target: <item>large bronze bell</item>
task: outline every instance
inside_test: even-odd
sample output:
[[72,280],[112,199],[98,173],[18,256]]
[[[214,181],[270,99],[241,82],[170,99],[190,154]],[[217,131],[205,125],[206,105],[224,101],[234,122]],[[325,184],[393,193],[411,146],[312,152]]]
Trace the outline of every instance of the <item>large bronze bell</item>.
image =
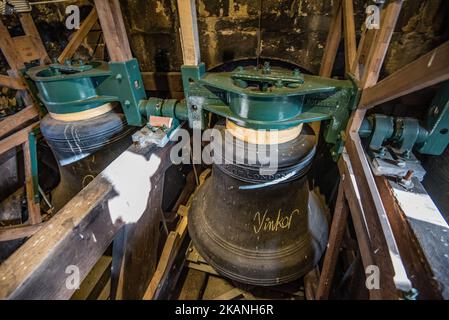
[[[265,286],[277,285],[295,280],[304,275],[314,267],[321,257],[327,243],[328,231],[328,222],[324,211],[316,195],[308,189],[307,174],[315,153],[315,135],[309,125],[304,125],[300,134],[292,140],[277,145],[279,171],[275,174],[266,175],[260,174],[260,164],[253,165],[232,163],[214,164],[211,177],[207,179],[194,196],[189,216],[189,233],[196,248],[203,258],[222,275],[242,283]],[[236,154],[244,154],[255,146],[235,138],[231,142]]]

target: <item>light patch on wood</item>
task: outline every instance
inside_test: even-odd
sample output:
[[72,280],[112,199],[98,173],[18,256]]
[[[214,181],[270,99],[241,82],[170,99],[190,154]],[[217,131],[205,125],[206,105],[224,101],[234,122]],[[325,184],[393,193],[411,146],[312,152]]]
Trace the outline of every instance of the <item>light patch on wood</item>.
[[407,217],[410,218],[439,226],[449,230],[449,226],[430,197],[426,194],[419,194],[403,190],[396,188],[392,188],[393,192],[396,198],[404,213],[406,213]]
[[108,205],[111,221],[114,222],[121,220],[125,223],[134,223],[138,221],[147,208],[149,196],[152,191],[151,178],[158,170],[161,163],[161,159],[153,153],[148,161],[144,156],[139,155],[127,150],[100,174],[109,181],[113,187],[117,195],[108,201]]

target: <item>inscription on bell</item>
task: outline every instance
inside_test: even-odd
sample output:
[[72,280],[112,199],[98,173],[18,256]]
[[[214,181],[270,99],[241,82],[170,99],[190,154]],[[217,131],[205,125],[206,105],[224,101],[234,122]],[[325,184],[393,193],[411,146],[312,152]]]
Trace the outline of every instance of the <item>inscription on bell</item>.
[[291,212],[286,214],[282,212],[282,209],[279,209],[276,218],[273,218],[268,215],[268,210],[266,210],[262,213],[258,211],[254,214],[253,221],[254,222],[253,229],[254,233],[257,234],[263,231],[270,232],[278,232],[284,230],[289,230],[292,224],[292,219],[294,215],[299,215],[301,210],[295,209]]

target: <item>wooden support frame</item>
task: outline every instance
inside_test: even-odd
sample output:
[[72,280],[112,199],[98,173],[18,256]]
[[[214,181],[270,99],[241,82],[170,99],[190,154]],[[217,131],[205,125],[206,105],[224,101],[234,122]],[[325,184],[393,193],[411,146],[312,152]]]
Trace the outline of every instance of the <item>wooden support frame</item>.
[[124,23],[119,1],[117,0],[95,0],[95,5],[103,33],[104,38],[111,61],[121,62],[129,60],[133,58],[130,47]]
[[369,109],[382,103],[387,102],[405,95],[425,88],[449,79],[449,45],[449,41],[402,68],[370,88],[363,91],[360,103],[360,109]]
[[[12,240],[23,234],[28,235],[34,233],[34,229],[28,226],[40,224],[42,221],[40,209],[40,204],[35,202],[35,195],[33,183],[33,176],[31,166],[31,158],[30,149],[29,134],[38,126],[38,122],[37,122],[1,140],[0,141],[0,154],[17,147],[21,147],[24,155],[25,181],[26,194],[27,198],[28,214],[29,216],[28,221],[21,225],[13,228],[12,227],[6,228],[0,228],[0,239],[7,240]],[[19,228],[27,228],[20,231]]]
[[71,59],[74,54],[84,39],[86,37],[98,20],[98,16],[95,6],[83,22],[78,30],[74,33],[69,42],[62,52],[58,58],[58,63],[64,63],[67,59]]
[[200,52],[197,21],[195,0],[177,0],[178,10],[180,22],[180,26],[181,44],[182,48],[184,65],[198,65],[201,60],[200,56]]
[[25,68],[25,63],[38,59],[41,64],[50,63],[50,60],[38,31],[34,23],[30,13],[22,13],[19,16],[22,27],[26,35],[15,37],[11,37],[8,30],[0,20],[0,48],[6,59],[11,69],[8,72],[8,76],[4,75],[0,75],[0,86],[5,86],[22,92],[26,108],[15,115],[9,117],[1,121],[0,138],[9,132],[25,124],[25,123],[38,115],[38,111],[33,103],[32,96],[27,92],[28,87],[23,80],[19,70]]
[[336,5],[333,13],[333,17],[328,35],[322,60],[319,75],[325,77],[331,77],[332,71],[337,53],[339,45],[341,40],[342,32],[342,15],[341,0]]
[[345,175],[341,176],[342,180],[339,185],[335,208],[332,222],[329,237],[328,244],[320,277],[317,291],[315,295],[315,300],[325,300],[329,298],[331,286],[333,280],[338,257],[342,243],[344,234],[346,230],[348,214],[348,209],[345,198],[344,189],[346,176]]
[[[365,115],[366,109],[409,93],[449,79],[449,70],[446,57],[449,56],[449,45],[446,43],[403,68],[377,84],[380,72],[403,1],[391,0],[383,11],[381,29],[376,31],[364,29],[351,72],[360,82],[363,91],[359,109],[353,114],[347,135],[346,150],[338,163],[343,182],[343,192],[348,203],[355,228],[364,266],[372,264],[379,266],[382,270],[381,291],[370,291],[370,299],[399,299],[397,278],[407,279],[407,275],[413,275],[413,285],[425,298],[438,299],[448,295],[446,288],[449,278],[446,271],[439,268],[440,264],[431,253],[435,249],[424,239],[435,235],[420,234],[421,227],[413,219],[406,222],[405,218],[409,213],[401,210],[398,205],[401,201],[392,190],[393,186],[385,177],[374,177],[372,173],[358,135],[358,131]],[[320,299],[327,299],[329,295],[328,283],[332,278],[334,265],[340,244],[337,231],[341,231],[341,217],[342,197],[340,192],[330,236],[335,245],[330,245],[326,254],[317,296]],[[442,286],[435,283],[435,275],[437,275]],[[445,223],[446,233],[449,228]],[[427,257],[423,257],[422,249]],[[346,53],[347,57],[353,53]]]
[[351,72],[353,64],[355,63],[356,55],[356,39],[355,28],[354,15],[353,0],[342,0],[343,19],[344,25],[344,30],[345,52],[345,69],[347,73]]
[[27,107],[15,114],[10,116],[4,120],[0,122],[0,138],[1,138],[15,129],[28,122],[38,117],[39,114],[36,106],[32,105]]
[[[60,211],[0,266],[0,299],[69,299],[75,290],[67,288],[64,284],[67,277],[66,268],[71,265],[79,268],[81,281],[86,276],[110,244],[122,230],[128,231],[125,240],[134,244],[133,251],[128,246],[124,253],[126,260],[119,272],[125,275],[123,279],[123,298],[141,298],[151,278],[151,265],[156,265],[157,245],[151,242],[159,237],[158,230],[161,206],[159,190],[163,189],[162,183],[166,169],[171,166],[170,153],[173,142],[162,148],[153,145],[133,145],[121,155]],[[136,216],[136,203],[128,199],[123,193],[131,175],[134,177],[132,181],[137,184],[133,190],[142,194],[138,201],[144,200]],[[129,204],[133,209],[123,211]],[[144,188],[145,183],[150,189]],[[140,246],[134,245],[140,242]]]

